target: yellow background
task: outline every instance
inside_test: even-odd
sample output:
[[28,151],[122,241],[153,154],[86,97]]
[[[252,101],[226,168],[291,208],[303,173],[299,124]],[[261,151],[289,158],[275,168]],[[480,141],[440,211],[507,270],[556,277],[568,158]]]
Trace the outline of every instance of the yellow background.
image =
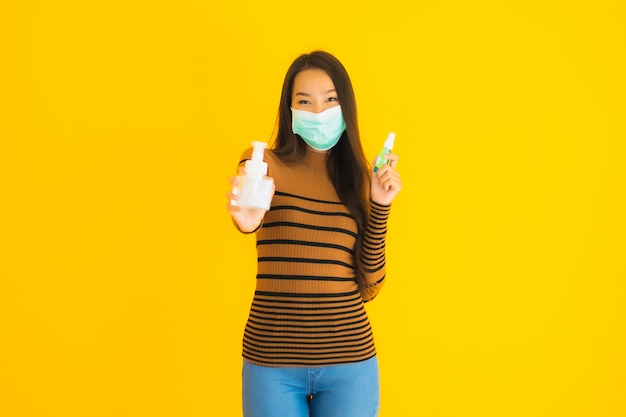
[[626,28],[623,1],[339,1],[291,2],[184,0],[172,1],[7,1],[0,6],[0,239],[0,416],[240,416],[241,338],[253,290],[255,269],[254,238],[236,233],[225,210],[227,182],[241,152],[253,139],[270,140],[284,71],[297,55],[320,47],[338,56],[349,70],[355,87],[365,148],[372,159],[389,131],[397,132],[396,146],[405,187],[393,207],[388,236],[388,282],[382,294],[368,306],[378,346],[382,388],[381,417],[406,416],[626,416]]

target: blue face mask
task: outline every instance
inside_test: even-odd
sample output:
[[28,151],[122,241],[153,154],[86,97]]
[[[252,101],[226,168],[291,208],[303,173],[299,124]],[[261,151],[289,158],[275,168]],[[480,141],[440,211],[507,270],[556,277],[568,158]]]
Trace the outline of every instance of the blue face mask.
[[319,151],[325,151],[330,149],[336,145],[346,128],[341,109],[341,106],[335,106],[319,113],[315,113],[301,110],[296,110],[292,108],[292,127],[293,133],[298,135],[312,148]]

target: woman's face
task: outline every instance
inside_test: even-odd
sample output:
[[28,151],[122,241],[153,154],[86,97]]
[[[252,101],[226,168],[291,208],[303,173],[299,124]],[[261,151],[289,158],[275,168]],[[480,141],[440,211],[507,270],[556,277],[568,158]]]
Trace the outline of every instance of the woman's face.
[[339,105],[339,101],[334,84],[329,75],[324,70],[318,69],[307,69],[298,73],[294,79],[291,101],[291,107],[296,110],[302,110],[317,113]]

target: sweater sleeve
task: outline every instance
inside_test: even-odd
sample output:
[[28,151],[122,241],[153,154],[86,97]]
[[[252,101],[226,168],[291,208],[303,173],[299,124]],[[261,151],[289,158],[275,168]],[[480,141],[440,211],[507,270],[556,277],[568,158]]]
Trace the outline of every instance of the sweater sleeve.
[[386,242],[387,222],[391,206],[380,205],[370,200],[370,213],[360,253],[360,259],[365,269],[366,279],[367,285],[360,289],[363,298],[365,302],[370,301],[378,294],[384,284],[386,273],[385,246]]

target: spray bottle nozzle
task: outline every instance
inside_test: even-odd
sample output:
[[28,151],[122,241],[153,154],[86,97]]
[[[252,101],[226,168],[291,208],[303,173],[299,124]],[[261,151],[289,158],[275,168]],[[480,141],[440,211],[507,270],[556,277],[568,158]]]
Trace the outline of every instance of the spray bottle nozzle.
[[393,149],[395,138],[395,134],[394,132],[390,132],[388,135],[387,139],[385,140],[384,147],[385,148],[390,150]]

